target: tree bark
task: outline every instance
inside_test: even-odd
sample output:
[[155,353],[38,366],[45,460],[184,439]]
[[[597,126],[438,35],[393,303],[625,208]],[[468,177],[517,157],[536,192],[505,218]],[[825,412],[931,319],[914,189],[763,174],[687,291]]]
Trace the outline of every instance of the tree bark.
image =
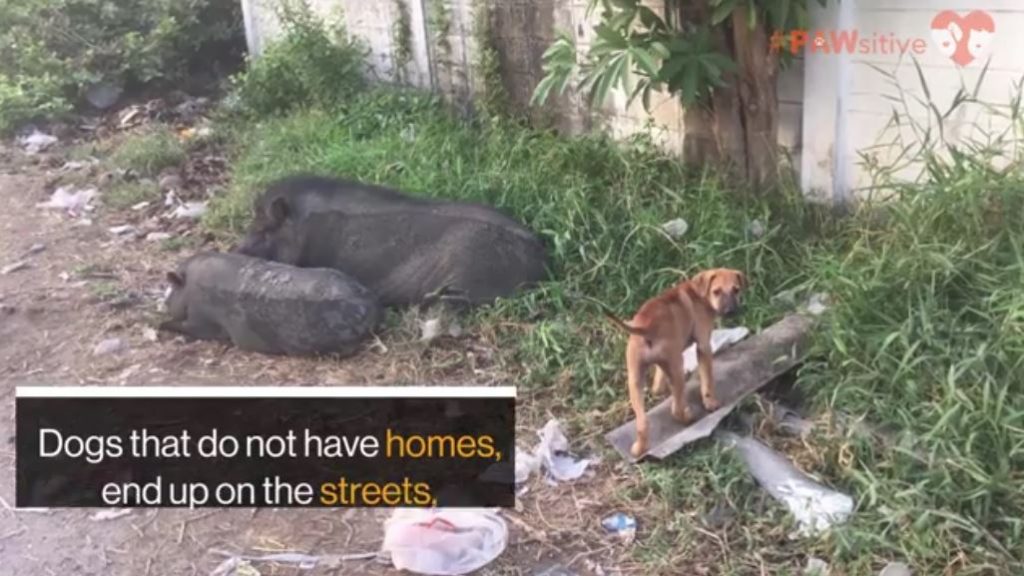
[[[755,188],[771,187],[778,177],[778,105],[776,89],[779,65],[778,56],[770,52],[768,34],[761,21],[751,30],[745,9],[737,8],[728,20],[714,30],[717,46],[722,52],[731,56],[738,66],[736,72],[725,77],[727,85],[715,89],[708,105],[691,107],[684,112],[685,136],[683,147],[684,161],[693,165],[716,164],[730,164]],[[709,22],[710,14],[706,0],[691,0],[680,4],[679,13],[681,22]]]

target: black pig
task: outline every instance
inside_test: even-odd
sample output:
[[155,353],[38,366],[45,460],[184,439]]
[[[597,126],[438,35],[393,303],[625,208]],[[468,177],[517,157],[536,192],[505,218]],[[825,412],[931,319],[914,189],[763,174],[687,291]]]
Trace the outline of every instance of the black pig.
[[162,329],[182,333],[196,338],[229,341],[241,349],[269,354],[304,355],[329,354],[350,355],[377,324],[380,314],[379,305],[372,293],[352,278],[337,270],[325,269],[304,269],[236,254],[203,252],[186,259],[176,271],[167,273],[171,288],[166,300],[167,312],[172,319],[160,325]]
[[400,306],[420,303],[445,293],[473,304],[486,303],[546,278],[546,255],[542,242],[524,226],[491,207],[469,203],[415,198],[391,189],[350,181],[311,176],[296,176],[272,184],[255,202],[253,224],[236,252],[302,267],[329,267],[349,273],[375,293],[383,306]]

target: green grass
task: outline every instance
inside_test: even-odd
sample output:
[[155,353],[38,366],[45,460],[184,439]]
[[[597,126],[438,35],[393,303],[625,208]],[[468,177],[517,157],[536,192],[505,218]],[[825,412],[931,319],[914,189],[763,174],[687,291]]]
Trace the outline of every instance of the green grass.
[[160,190],[158,184],[152,180],[115,181],[104,193],[103,197],[105,204],[114,209],[124,209],[145,201],[160,200]]
[[[479,312],[477,321],[494,325],[508,360],[521,367],[523,385],[540,391],[568,381],[566,400],[576,414],[607,414],[624,403],[622,339],[580,296],[598,298],[625,315],[658,290],[703,267],[726,266],[743,269],[752,281],[743,323],[756,329],[776,320],[787,310],[771,296],[788,289],[828,291],[836,301],[819,333],[813,360],[799,374],[798,385],[818,410],[863,419],[877,429],[895,431],[892,443],[836,426],[827,427],[807,445],[817,456],[815,471],[829,483],[854,495],[859,504],[852,522],[819,539],[795,544],[786,539],[785,513],[750,482],[738,462],[710,441],[666,463],[640,467],[638,485],[625,497],[636,503],[652,494],[665,513],[645,527],[634,553],[654,573],[664,573],[681,547],[715,565],[721,574],[800,573],[808,553],[829,560],[833,574],[873,574],[888,560],[907,560],[919,574],[940,574],[952,564],[957,574],[1017,574],[1024,570],[1024,238],[1024,179],[1017,173],[998,174],[970,163],[951,166],[927,185],[904,190],[904,197],[874,213],[838,220],[822,215],[786,192],[764,199],[733,190],[712,171],[688,172],[641,140],[620,146],[598,136],[572,139],[503,122],[477,127],[454,119],[435,100],[414,94],[370,92],[334,113],[309,111],[252,125],[240,135],[231,191],[215,202],[204,223],[216,233],[237,235],[247,222],[252,195],[272,179],[305,170],[387,184],[414,194],[489,202],[520,218],[543,237],[552,258],[552,280],[536,290]],[[711,539],[698,518],[713,501],[723,502],[739,519]],[[678,216],[689,221],[690,231],[677,241],[660,232],[659,225]],[[764,237],[751,238],[746,225],[755,218],[768,225]]]
[[162,170],[182,163],[186,157],[185,148],[171,128],[160,125],[152,125],[130,135],[117,143],[110,152],[109,160],[116,167],[133,171],[141,176],[156,177]]

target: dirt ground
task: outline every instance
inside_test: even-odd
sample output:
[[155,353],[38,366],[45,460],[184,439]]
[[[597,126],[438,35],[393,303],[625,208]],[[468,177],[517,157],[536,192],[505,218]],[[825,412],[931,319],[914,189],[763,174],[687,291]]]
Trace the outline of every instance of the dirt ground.
[[[489,360],[493,355],[485,341],[469,334],[426,350],[413,339],[385,335],[350,360],[309,360],[274,358],[240,352],[218,344],[191,342],[153,331],[166,270],[202,242],[194,229],[180,232],[193,240],[177,251],[143,238],[128,238],[111,233],[110,227],[130,223],[144,231],[167,224],[143,216],[97,210],[87,215],[91,225],[62,211],[36,207],[52,193],[65,158],[55,151],[29,159],[9,147],[0,159],[0,268],[24,260],[26,267],[0,275],[0,441],[0,573],[11,576],[76,575],[131,576],[210,574],[225,558],[218,551],[250,555],[287,551],[316,555],[365,553],[378,551],[387,510],[196,509],[137,509],[112,520],[93,519],[96,509],[15,510],[14,398],[16,385],[198,385],[245,384],[315,386],[412,383],[481,384],[500,382],[506,375]],[[544,518],[543,506],[535,499],[519,511],[509,511],[510,543],[502,557],[481,574],[539,574],[552,564],[569,564],[574,574],[621,574],[614,561],[622,551],[613,544],[597,549],[583,546],[571,533]],[[396,574],[387,562],[371,558],[303,570],[293,565],[255,563],[261,575],[296,574]],[[574,486],[542,487],[548,499],[569,503],[578,521],[593,526],[602,503],[588,500]],[[122,340],[122,350],[96,355],[96,345],[113,337]]]

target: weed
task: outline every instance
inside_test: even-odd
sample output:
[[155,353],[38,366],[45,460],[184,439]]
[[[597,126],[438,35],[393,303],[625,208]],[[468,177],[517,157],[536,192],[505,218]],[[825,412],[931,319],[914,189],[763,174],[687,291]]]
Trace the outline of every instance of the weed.
[[144,201],[151,201],[160,199],[160,191],[157,183],[148,179],[129,181],[117,181],[105,191],[103,197],[105,205],[118,210],[127,208]]
[[110,161],[119,168],[132,170],[143,176],[156,176],[163,169],[177,165],[184,161],[186,156],[184,147],[172,130],[164,126],[153,125],[131,135],[116,144],[110,155]]
[[281,113],[298,108],[313,107],[332,107],[344,103],[365,86],[362,74],[365,49],[360,43],[349,37],[341,24],[328,25],[316,16],[304,1],[290,0],[279,5],[278,16],[286,33],[278,40],[268,46],[258,59],[250,60],[246,71],[235,79],[237,96],[245,112],[253,117]]

